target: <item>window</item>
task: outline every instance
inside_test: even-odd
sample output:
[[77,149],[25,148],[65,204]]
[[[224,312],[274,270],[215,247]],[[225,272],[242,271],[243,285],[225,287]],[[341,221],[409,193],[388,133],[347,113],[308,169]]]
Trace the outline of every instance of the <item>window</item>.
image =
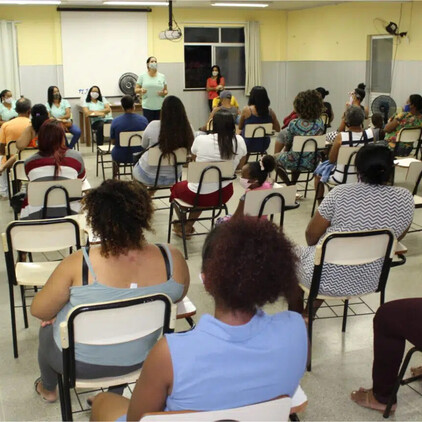
[[371,92],[384,93],[390,94],[391,90],[392,68],[393,46],[393,36],[373,36],[371,39],[370,62],[371,88]]
[[213,64],[218,64],[225,79],[226,87],[231,88],[242,88],[245,84],[245,48],[244,27],[223,27],[219,28],[215,27],[185,27],[184,32],[185,89],[204,89],[207,79],[210,75],[210,69]]

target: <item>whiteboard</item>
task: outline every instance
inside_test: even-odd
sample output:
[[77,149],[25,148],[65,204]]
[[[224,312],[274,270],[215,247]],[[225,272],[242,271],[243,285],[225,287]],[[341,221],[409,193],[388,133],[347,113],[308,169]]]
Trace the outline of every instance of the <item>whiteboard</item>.
[[127,72],[132,72],[138,75],[146,71],[147,49],[147,20],[146,13],[138,12],[61,12],[62,47],[63,59],[64,97],[82,97],[92,85],[99,85],[103,96],[122,96],[118,83],[120,76]]

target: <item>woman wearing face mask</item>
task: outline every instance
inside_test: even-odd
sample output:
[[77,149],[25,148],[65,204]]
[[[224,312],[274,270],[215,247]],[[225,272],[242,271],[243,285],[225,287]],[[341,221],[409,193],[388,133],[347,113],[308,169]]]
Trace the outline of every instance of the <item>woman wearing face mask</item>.
[[206,84],[206,89],[208,94],[208,98],[209,108],[212,112],[212,106],[213,100],[219,96],[219,92],[223,91],[225,88],[225,80],[221,73],[220,69],[218,65],[214,65],[211,70],[211,74],[212,76],[208,78]]
[[397,142],[397,136],[401,129],[405,128],[418,127],[422,126],[422,96],[418,94],[412,94],[409,98],[401,113],[398,113],[391,118],[384,128],[385,134],[385,139],[388,143],[389,148],[394,150],[395,156],[408,156],[411,152],[413,148],[413,143]]
[[95,130],[97,135],[96,138],[97,145],[102,145],[104,141],[104,136],[103,131],[104,121],[112,120],[111,109],[108,100],[102,96],[99,86],[92,86],[89,90],[85,101],[83,104],[83,110],[85,115],[91,117],[91,127]]
[[10,120],[13,118],[18,116],[18,114],[15,110],[16,101],[13,99],[12,92],[6,89],[0,92],[0,126],[5,122]]
[[71,107],[69,102],[65,99],[63,99],[57,86],[50,86],[48,89],[48,100],[46,104],[46,107],[50,117],[54,117],[56,119],[61,121],[69,133],[73,135],[71,142],[67,145],[71,150],[76,145],[79,139],[81,134],[81,130],[75,125],[73,123],[71,119]]
[[154,120],[160,120],[160,113],[164,98],[168,94],[166,78],[165,78],[164,74],[157,72],[157,61],[156,57],[152,56],[147,59],[147,72],[139,76],[135,89],[136,94],[142,95],[142,104],[144,117],[150,122]]

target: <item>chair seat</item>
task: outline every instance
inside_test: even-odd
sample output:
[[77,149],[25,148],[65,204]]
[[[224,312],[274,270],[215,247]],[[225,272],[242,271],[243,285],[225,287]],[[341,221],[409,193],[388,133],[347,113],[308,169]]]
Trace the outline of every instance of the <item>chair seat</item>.
[[[192,204],[190,204],[178,198],[176,198],[172,201],[175,202],[180,206],[184,208],[192,208],[195,206]],[[195,208],[199,209],[203,209],[205,210],[214,208],[218,208],[218,206],[196,206]],[[222,206],[224,205],[223,203]]]
[[408,249],[405,245],[400,242],[398,242],[396,247],[395,252],[396,255],[403,254],[407,253]]
[[45,284],[52,273],[61,261],[52,261],[48,262],[26,263],[16,263],[16,278],[19,285],[30,286],[41,286],[45,285]]
[[186,295],[181,302],[177,303],[177,319],[183,319],[189,317],[190,317],[196,314],[196,308],[195,306]]
[[[349,300],[354,297],[359,297],[367,295],[365,294],[359,294],[359,295],[339,296],[317,295],[317,299],[328,300]],[[305,293],[309,294],[310,290],[305,286],[300,283],[299,282],[299,286]],[[374,292],[371,292],[367,294],[370,294]]]
[[77,379],[75,385],[76,388],[81,388],[98,389],[102,387],[107,387],[124,384],[132,383],[136,382],[140,375],[141,369],[132,372],[128,374],[117,377],[107,377],[92,379]]
[[414,195],[414,203],[416,208],[418,208],[422,207],[422,196]]
[[409,168],[410,164],[413,162],[417,162],[421,161],[413,158],[399,158],[395,160],[394,159],[394,164],[398,166],[398,167]]
[[110,149],[108,145],[98,145],[97,148],[101,154],[106,154],[111,153],[114,147],[114,145],[110,146]]

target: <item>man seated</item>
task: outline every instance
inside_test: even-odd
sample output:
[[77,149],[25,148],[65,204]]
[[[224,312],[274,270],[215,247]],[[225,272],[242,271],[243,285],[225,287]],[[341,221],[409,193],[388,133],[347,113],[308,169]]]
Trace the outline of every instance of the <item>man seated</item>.
[[[111,142],[114,146],[111,153],[113,161],[117,163],[133,163],[133,154],[141,152],[143,149],[139,144],[138,139],[134,139],[138,145],[129,148],[120,146],[120,134],[123,132],[144,131],[148,124],[147,118],[136,113],[134,99],[129,95],[124,95],[121,100],[121,104],[125,114],[123,114],[114,119],[111,125],[111,133],[110,131]],[[117,171],[117,170],[113,164],[113,177]]]

